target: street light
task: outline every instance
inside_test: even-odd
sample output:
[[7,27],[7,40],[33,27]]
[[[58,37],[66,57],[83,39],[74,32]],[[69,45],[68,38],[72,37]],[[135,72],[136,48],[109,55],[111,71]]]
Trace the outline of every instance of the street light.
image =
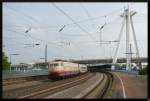
[[41,45],[39,44],[34,44],[37,45]]
[[46,59],[44,58],[39,58],[42,59]]
[[30,28],[26,30],[25,33],[27,33],[32,29]]
[[43,59],[44,60],[46,58],[39,58],[42,60]]
[[102,30],[106,24],[106,23],[100,27],[100,44],[101,46],[102,38]]
[[61,32],[66,26],[65,24],[60,30],[59,28],[59,32]]
[[35,44],[23,44],[28,46],[24,46],[26,47],[32,47],[40,45],[41,44],[37,43]]
[[[16,53],[14,54],[10,54],[10,64],[12,64],[11,60],[11,56],[14,55],[21,55]],[[11,68],[10,66],[10,70],[11,72]]]
[[[112,43],[119,42],[118,40],[114,40],[112,41],[102,41],[103,43],[101,44],[107,44],[107,45]],[[109,51],[110,49],[110,58],[112,58],[111,55],[111,45]],[[103,27],[102,26],[102,28],[103,28]]]
[[11,56],[14,55],[21,55],[16,53],[14,54],[10,54],[10,64],[11,62]]

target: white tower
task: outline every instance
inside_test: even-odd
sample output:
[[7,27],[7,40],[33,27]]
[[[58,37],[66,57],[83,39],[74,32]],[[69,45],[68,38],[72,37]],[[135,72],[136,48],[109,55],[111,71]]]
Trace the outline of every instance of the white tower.
[[130,67],[131,61],[131,57],[130,54],[131,56],[130,51],[130,37],[129,30],[130,26],[129,28],[130,18],[130,14],[129,7],[128,5],[128,9],[125,10],[126,24],[126,70],[130,70],[131,68]]
[[125,20],[126,22],[126,70],[130,70],[131,68],[131,54],[133,53],[130,53],[130,34],[129,29],[130,31],[129,27],[130,29],[130,22],[131,24],[131,28],[133,32],[133,36],[136,49],[137,58],[139,59],[139,53],[137,43],[134,29],[133,25],[132,16],[136,14],[136,12],[132,11],[130,13],[129,5],[128,8],[123,11],[125,12],[121,15],[119,16],[123,17],[123,21],[120,33],[118,39],[119,43],[118,41],[117,45],[113,59],[112,65],[113,64],[111,68],[113,71],[115,68],[114,64],[115,65],[117,61],[117,55],[120,42],[121,38],[124,25]]

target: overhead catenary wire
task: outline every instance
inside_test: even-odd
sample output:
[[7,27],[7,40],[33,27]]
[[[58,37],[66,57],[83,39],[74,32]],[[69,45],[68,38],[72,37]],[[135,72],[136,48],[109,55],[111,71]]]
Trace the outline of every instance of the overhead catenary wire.
[[84,6],[81,2],[80,4],[81,6],[85,12],[88,17],[91,18],[91,16],[89,12]]
[[[30,36],[28,36],[24,33],[22,33],[22,34],[18,32],[11,29],[5,29],[8,31],[14,32],[19,35],[24,35],[22,36],[29,37],[35,39],[39,41],[39,40],[43,42],[44,41],[48,43],[50,43],[44,40],[40,39]],[[83,50],[82,50],[77,46],[78,45],[73,42],[70,43],[75,46],[76,47],[78,48],[76,49],[81,51],[79,52],[83,52]],[[51,45],[55,43],[52,43],[50,42]],[[60,48],[60,45],[56,44],[59,46]],[[61,48],[62,48],[63,47],[61,47]],[[82,57],[82,54],[81,55]]]
[[[77,23],[82,23],[93,20],[99,19],[106,16],[111,16],[117,12],[122,10],[124,8],[120,8],[118,9],[117,9],[109,13],[95,17],[93,17],[86,19],[78,21],[75,22]],[[75,24],[76,23],[69,23],[71,24],[66,24],[67,26]]]
[[[62,40],[62,35],[61,35],[64,28],[65,28],[65,24],[58,32],[60,33],[60,41],[62,45],[64,43],[65,44]],[[67,43],[70,47],[70,43],[71,42]],[[73,42],[72,43],[73,45],[77,47]],[[64,51],[66,50],[62,47],[62,48]],[[80,48],[76,48],[79,49],[80,51]],[[72,53],[72,50],[71,51]],[[81,54],[81,56],[82,56],[82,55]]]
[[[18,35],[22,35],[22,34],[27,37],[28,35],[24,33]],[[32,37],[37,40],[43,41],[43,40]],[[15,31],[10,29],[6,29],[14,32],[17,32]],[[62,34],[64,34],[63,32]],[[110,23],[111,23],[111,22],[110,21]],[[108,22],[108,24],[109,24],[109,23]],[[67,34],[66,33],[66,35],[67,35]],[[29,36],[30,38],[30,35]],[[44,39],[44,41],[45,41],[45,40]]]
[[93,40],[95,40],[95,38],[88,32],[84,29],[77,23],[73,20],[75,19],[71,19],[73,18],[71,17],[61,9],[55,4],[53,2],[52,5],[62,13],[70,20],[77,26],[79,27],[77,28],[79,28],[84,32]]
[[19,35],[22,35],[26,37],[30,37],[31,38],[39,41],[46,42],[52,45],[56,45],[59,46],[57,43],[51,42],[37,38],[30,35],[31,36],[27,36],[26,34],[19,32],[16,31],[11,29],[5,29],[8,31],[14,32]]
[[[60,47],[57,48],[62,48],[61,45],[57,44],[59,43],[54,43],[50,42],[37,38],[30,36],[32,38],[39,41],[39,40],[43,42],[43,41],[52,45],[56,45]],[[19,34],[19,32],[7,29],[9,30],[7,31],[12,31],[16,33],[16,34],[23,35],[27,37],[25,34]],[[78,49],[80,50],[79,47]],[[75,44],[74,46],[76,46]],[[28,37],[29,37],[29,36],[28,35]],[[72,44],[73,44],[73,43],[72,42]]]
[[[69,34],[62,32],[60,33],[63,34],[65,36],[70,36],[68,37],[74,36],[78,36],[82,37],[83,36],[87,36],[84,34]],[[114,20],[107,23],[107,25],[111,24],[115,21],[119,19],[117,18],[115,19]],[[23,33],[25,37],[26,36],[29,35],[29,36],[31,35],[27,34]],[[93,34],[97,32],[95,32],[90,33]],[[19,33],[19,35],[20,35],[20,34]]]
[[[31,24],[27,26],[30,27],[28,26],[32,26],[33,22],[31,22],[31,20],[34,21],[35,23],[35,20],[31,17],[24,13],[9,6],[8,7],[6,4],[2,6],[5,7],[14,12],[17,14],[20,14],[21,12],[21,16],[24,16],[22,19],[24,18],[25,20],[26,21],[30,23]],[[31,19],[29,20],[25,19],[26,18]],[[18,26],[13,26],[16,27],[21,27],[17,25]],[[8,13],[11,14],[13,13]],[[24,27],[24,26],[23,25],[23,27]]]
[[[101,16],[89,19],[85,20],[83,20],[75,23],[78,23],[84,22],[88,20],[92,20],[97,19],[97,18],[106,16],[111,15],[117,12],[123,8],[120,9],[120,8],[110,13],[106,14],[103,16]],[[28,14],[23,13],[23,15],[33,20],[35,21],[33,22],[37,22],[35,23],[40,22],[34,18],[27,15]],[[7,7],[13,10],[18,13],[18,10],[14,9],[11,7],[9,7],[5,5]],[[48,26],[44,27],[43,28],[44,28],[48,27],[46,28],[55,27],[60,27],[58,26]],[[72,24],[66,24],[66,26],[74,24],[74,23],[70,23]],[[39,29],[37,28],[39,27],[36,27],[33,29],[37,29],[35,28]],[[41,28],[42,28],[43,27],[41,27],[38,28]]]
[[[21,33],[11,29],[5,29],[8,31],[13,32],[18,35],[20,35],[26,37],[31,37],[23,33]],[[26,43],[18,42],[19,41],[15,39],[15,40],[12,41],[17,43],[16,44],[15,46],[18,44],[23,46],[29,42]],[[6,40],[6,39],[5,38],[5,40]],[[12,42],[11,41],[11,43],[12,43]],[[31,43],[30,42],[30,44],[31,44]]]
[[[11,41],[11,45],[14,41],[16,44],[18,43],[22,45],[26,44],[24,43],[23,43],[15,39],[16,40]],[[8,40],[7,42],[9,42]]]
[[[62,32],[60,33],[66,36],[87,36],[84,34],[69,34]],[[118,21],[118,17],[112,21],[108,22],[107,21],[107,25],[114,23],[117,19]],[[92,34],[96,33],[94,32],[90,33]],[[25,27],[23,26],[18,26],[21,27]],[[33,27],[32,27],[33,29],[35,28]],[[14,24],[13,26],[15,26]],[[24,35],[26,35],[25,33]],[[120,18],[120,17],[119,16],[119,18]]]
[[79,51],[80,56],[82,56],[84,55],[80,53],[82,52],[84,53],[84,52],[79,46],[78,48],[78,44],[74,42],[70,42],[76,47],[77,47],[77,48],[80,52]]
[[[70,37],[73,36],[77,36],[81,37],[82,36],[87,36],[84,34],[68,34],[65,32],[66,33],[62,32],[61,33],[62,35]],[[113,23],[117,20],[117,22],[119,17],[120,19],[119,15],[118,17],[114,19],[111,21],[107,22],[107,26]],[[93,31],[95,32],[90,32],[90,34],[99,33],[96,31],[97,32]]]
[[33,20],[33,21],[37,23],[38,21],[39,23],[39,21],[32,17],[27,15],[27,14],[24,13],[13,8],[9,6],[5,5],[3,6],[6,7],[14,11],[15,11],[15,12],[20,14],[21,12],[21,15],[28,17],[28,18]]
[[87,36],[84,34],[70,34],[62,32],[61,33],[62,35],[71,37],[74,36],[80,36],[78,37]]
[[[82,23],[93,20],[100,19],[101,17],[105,17],[105,15],[100,16],[96,17],[95,17],[82,20],[78,21],[75,22],[77,23]],[[53,25],[55,26],[39,26],[41,27],[37,26],[32,26],[33,29],[37,29],[42,28],[40,29],[44,28],[48,28],[46,29],[53,28],[58,28],[62,26],[60,25],[55,25],[57,26]],[[27,26],[16,25],[12,24],[14,25],[10,24],[12,25],[8,25],[6,26],[15,27],[29,27]],[[64,25],[69,26],[74,25],[74,23],[73,23],[69,23]],[[107,15],[106,15],[107,17],[109,16]]]
[[14,32],[19,35],[27,37],[28,36],[29,38],[29,35],[24,33],[20,34],[20,33],[12,29],[10,29],[6,28],[5,30],[9,31]]
[[[6,5],[4,6],[14,11],[19,14],[22,13],[20,14],[28,18],[38,24],[41,25],[41,22],[40,22],[36,19],[35,18],[24,13],[13,8]],[[32,28],[30,25],[28,28]],[[41,27],[40,25],[39,27]]]
[[[31,26],[33,30],[34,29],[59,29],[57,28],[61,27],[61,25],[58,25],[54,26]],[[14,28],[12,27],[25,28],[29,28],[29,26],[15,25],[16,24],[12,24],[14,25],[10,24],[9,25],[3,24],[4,25],[11,28],[11,27]],[[83,23],[89,21],[94,20],[94,18],[89,18],[91,19],[80,20],[82,21],[76,21],[76,23]],[[70,23],[68,24],[65,25],[68,26],[74,25],[74,23]],[[142,21],[143,22],[136,22],[138,21],[134,22],[135,23],[146,23]],[[110,23],[113,24],[120,24],[122,23],[118,23],[114,22],[116,23]],[[96,17],[96,19],[100,19],[102,17]],[[140,16],[136,16],[134,17],[138,17]],[[138,12],[138,14],[139,14],[139,13]],[[145,16],[145,15],[144,14],[144,16]],[[104,17],[104,16],[103,15],[103,17]],[[107,24],[108,24],[108,23],[107,22]],[[72,27],[73,27],[74,26],[72,26]]]
[[[22,13],[24,16],[28,17],[29,19],[32,19],[35,22],[40,24],[40,22],[34,18],[33,17],[29,16],[27,14],[24,13]],[[6,6],[8,8],[18,13],[18,10],[14,9],[10,7]],[[31,27],[29,27],[29,29],[25,30],[25,33],[28,33],[31,30]],[[33,38],[37,40],[43,41],[44,40],[38,39],[38,38],[32,37]],[[19,26],[20,27],[20,26]],[[31,37],[31,36],[30,36]],[[59,46],[60,46],[60,45]]]
[[[38,27],[35,26],[36,28],[41,28],[37,26]],[[45,26],[41,27],[42,28],[44,28],[48,26],[43,27]],[[70,36],[68,35],[66,34],[66,36]],[[78,46],[81,48],[83,47]],[[78,45],[80,45],[79,43]],[[73,22],[73,24],[74,24],[74,23]],[[31,27],[32,27],[32,26],[31,25]],[[81,27],[82,27],[82,26],[81,25]],[[109,30],[109,29],[108,28],[108,30]],[[64,34],[65,34],[65,33],[64,32]],[[74,34],[75,36],[75,33]],[[78,34],[79,34],[79,33],[78,32]],[[94,41],[93,40],[93,42],[94,42]],[[85,41],[85,43],[86,43],[86,42]],[[83,50],[84,50],[84,49],[83,48]],[[33,27],[34,27],[34,26],[33,26]]]
[[[61,25],[56,25],[58,26],[31,26],[33,30],[34,29],[52,29],[61,27]],[[12,24],[8,24],[10,25],[2,24],[8,27],[18,27],[22,28],[23,27],[28,28],[28,26],[18,25]]]
[[[84,20],[76,21],[76,23],[81,23],[86,22],[92,20],[98,19],[102,17],[111,15],[117,12],[123,8],[120,9],[120,8],[110,13],[96,17],[92,18],[89,18]],[[31,20],[32,20],[37,23],[41,23],[40,22],[31,16],[27,15],[28,14],[22,13],[22,12],[17,10],[11,7],[5,5],[6,7],[18,13],[20,13],[21,12],[22,15],[27,17]],[[43,26],[45,27],[41,26],[40,27],[36,26],[33,26],[33,29],[37,29],[41,28],[39,29],[44,28],[56,28],[61,26],[62,25],[58,25],[56,26]],[[74,25],[75,23],[74,22],[72,23],[66,24],[66,26]],[[18,26],[18,27],[22,27],[20,26]],[[13,27],[14,27],[14,26],[13,25]],[[24,27],[24,26],[23,25],[23,27]],[[16,27],[17,27],[17,26],[16,26]]]
[[[23,36],[32,38],[33,39],[44,42],[46,42],[47,45],[59,46],[56,48],[61,48],[59,47],[63,48],[57,43],[51,42],[44,40],[31,36],[26,36],[25,33],[21,33],[10,29],[5,29],[8,31],[15,32],[15,34],[23,35]],[[25,48],[24,46],[23,48]]]

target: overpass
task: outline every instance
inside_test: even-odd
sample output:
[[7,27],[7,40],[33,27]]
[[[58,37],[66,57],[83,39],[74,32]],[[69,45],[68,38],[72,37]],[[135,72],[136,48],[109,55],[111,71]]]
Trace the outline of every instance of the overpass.
[[[100,64],[98,63],[105,64],[111,64],[113,60],[114,59],[88,59],[84,60],[71,60],[71,62],[82,64]],[[117,61],[117,63],[126,63],[126,58],[118,58]],[[143,63],[147,62],[147,57],[142,57],[141,56],[140,61]],[[135,63],[136,63],[137,59],[136,58],[132,58],[132,62]]]

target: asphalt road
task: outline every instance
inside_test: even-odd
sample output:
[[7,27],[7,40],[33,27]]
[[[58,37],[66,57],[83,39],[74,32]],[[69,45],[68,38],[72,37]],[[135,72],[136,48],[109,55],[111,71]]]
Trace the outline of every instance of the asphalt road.
[[[129,99],[132,98],[147,98],[148,96],[148,85],[147,87],[148,83],[147,76],[139,75],[124,73],[118,72],[113,73],[115,74],[115,80],[116,78],[114,89],[113,87],[114,91],[113,94],[113,98],[124,98],[123,93],[123,85],[124,87],[125,98]],[[121,79],[123,84],[122,86],[121,81]],[[120,76],[120,80],[119,78]]]

